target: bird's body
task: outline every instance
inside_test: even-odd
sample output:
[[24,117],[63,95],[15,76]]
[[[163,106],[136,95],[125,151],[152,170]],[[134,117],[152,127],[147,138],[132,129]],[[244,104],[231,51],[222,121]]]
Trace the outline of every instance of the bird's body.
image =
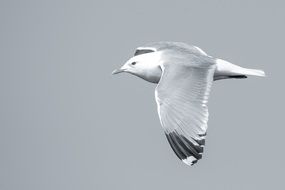
[[204,149],[208,117],[208,112],[207,103],[211,87],[214,80],[233,78],[245,78],[249,75],[264,76],[264,72],[260,70],[246,69],[223,60],[214,58],[206,54],[204,51],[197,47],[178,42],[156,42],[137,48],[134,56],[130,59],[119,69],[113,72],[113,74],[123,72],[127,72],[137,76],[149,82],[158,83],[155,92],[155,96],[158,108],[158,112],[161,124],[164,129],[167,139],[172,148],[178,157],[186,164],[192,165],[202,158],[203,149]]

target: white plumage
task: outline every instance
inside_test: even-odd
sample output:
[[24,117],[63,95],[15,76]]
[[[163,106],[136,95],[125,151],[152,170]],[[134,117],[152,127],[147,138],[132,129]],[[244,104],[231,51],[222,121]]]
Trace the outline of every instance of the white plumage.
[[119,69],[114,71],[113,75],[122,72],[127,72],[137,76],[147,81],[158,84],[155,90],[155,97],[157,104],[158,113],[160,121],[166,135],[168,142],[178,158],[188,165],[192,165],[202,158],[202,154],[204,150],[207,127],[208,115],[207,103],[211,87],[214,80],[233,78],[247,78],[248,75],[265,76],[264,72],[260,70],[246,69],[230,63],[226,61],[208,56],[204,51],[197,47],[178,42],[155,42],[136,49],[135,56],[131,58]]

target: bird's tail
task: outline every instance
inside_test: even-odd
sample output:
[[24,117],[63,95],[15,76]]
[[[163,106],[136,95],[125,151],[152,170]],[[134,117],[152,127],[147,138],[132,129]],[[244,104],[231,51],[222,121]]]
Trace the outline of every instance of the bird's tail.
[[265,77],[265,72],[262,70],[254,69],[250,69],[242,68],[242,71],[241,72],[245,75],[249,75],[256,76]]
[[227,61],[220,59],[216,59],[217,68],[216,69],[214,77],[214,80],[224,79],[231,78],[247,78],[247,76],[257,76],[264,77],[265,75],[264,71],[255,69],[249,69],[238,66],[231,63]]

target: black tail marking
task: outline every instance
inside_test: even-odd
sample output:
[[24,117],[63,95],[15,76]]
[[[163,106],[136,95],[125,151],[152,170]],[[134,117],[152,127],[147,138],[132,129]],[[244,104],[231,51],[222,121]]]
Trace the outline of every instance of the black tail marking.
[[228,78],[232,78],[241,79],[247,78],[247,76],[245,75],[235,75],[231,76],[228,76]]

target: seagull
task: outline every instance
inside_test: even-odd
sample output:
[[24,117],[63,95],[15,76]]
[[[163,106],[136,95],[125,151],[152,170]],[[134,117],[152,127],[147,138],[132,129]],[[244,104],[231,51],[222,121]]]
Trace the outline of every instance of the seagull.
[[198,47],[180,42],[155,42],[137,48],[133,56],[119,69],[113,71],[112,74],[116,74],[124,72],[134,75],[152,83],[157,83],[155,91],[155,97],[159,119],[167,139],[176,156],[186,164],[190,166],[196,163],[202,158],[202,154],[204,150],[208,118],[209,117],[207,104],[210,91],[213,81],[224,79],[243,79],[249,76],[258,76],[265,77],[264,71],[260,70],[243,68],[224,60],[215,58],[206,54],[203,50]]

